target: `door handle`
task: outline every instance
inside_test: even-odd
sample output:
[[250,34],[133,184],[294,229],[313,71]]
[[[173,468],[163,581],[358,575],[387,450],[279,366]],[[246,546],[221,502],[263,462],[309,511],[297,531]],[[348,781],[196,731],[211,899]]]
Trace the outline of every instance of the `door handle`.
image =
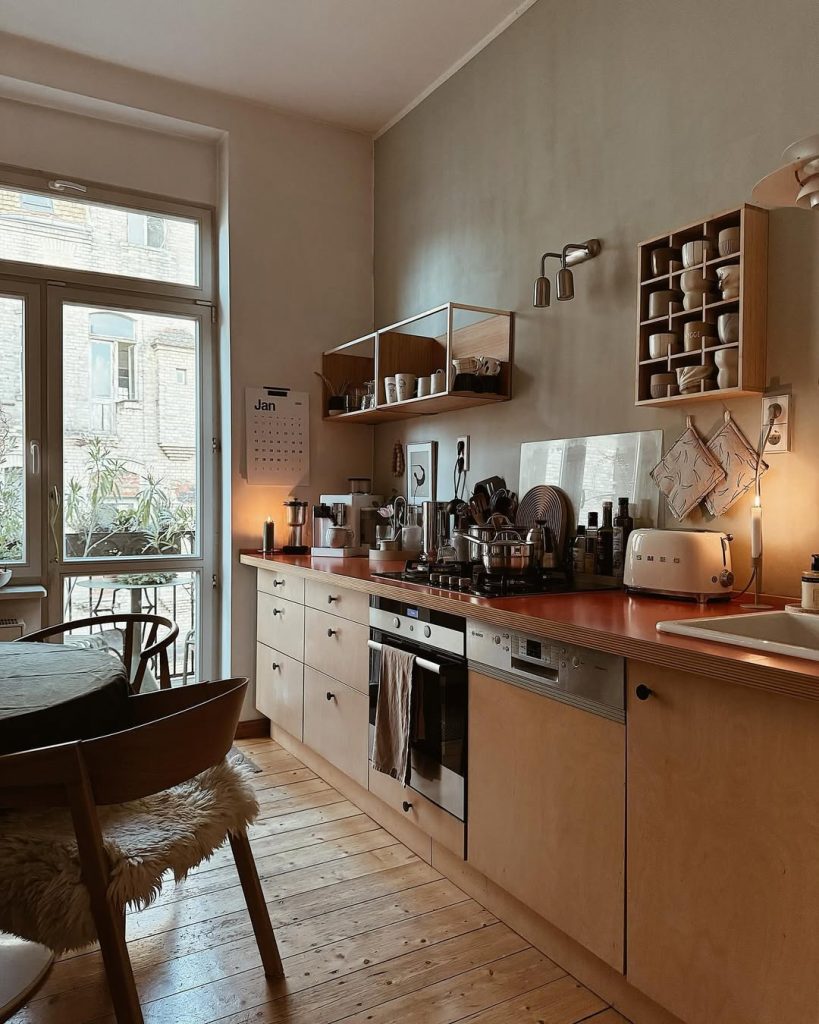
[[402,808],[405,813],[407,813],[411,810],[413,805],[406,800],[402,802]]
[[654,693],[646,684],[639,684],[634,691],[637,698],[642,701],[648,700]]
[[30,457],[30,470],[33,475],[39,475],[41,470],[41,461],[40,446],[39,442],[35,440],[31,440],[29,445]]
[[51,507],[51,511],[49,517],[49,523],[50,531],[54,547],[54,551],[52,560],[58,563],[60,556],[60,543],[57,529],[61,510],[61,496],[58,488],[55,484],[49,491],[49,502]]

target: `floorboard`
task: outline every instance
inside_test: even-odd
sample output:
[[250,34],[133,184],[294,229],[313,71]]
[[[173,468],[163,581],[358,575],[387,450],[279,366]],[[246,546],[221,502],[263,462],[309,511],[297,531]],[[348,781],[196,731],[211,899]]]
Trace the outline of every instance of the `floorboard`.
[[[176,886],[171,879],[153,906],[127,915],[128,944],[147,1024],[463,1024],[629,1024],[620,1015],[417,856],[272,740],[250,739],[236,743],[262,770],[251,778],[260,802],[260,816],[249,835],[284,963],[286,978],[274,984],[265,979],[229,848],[221,850]],[[36,997],[12,1018],[9,1024],[115,1024],[99,951],[94,947],[59,958]]]

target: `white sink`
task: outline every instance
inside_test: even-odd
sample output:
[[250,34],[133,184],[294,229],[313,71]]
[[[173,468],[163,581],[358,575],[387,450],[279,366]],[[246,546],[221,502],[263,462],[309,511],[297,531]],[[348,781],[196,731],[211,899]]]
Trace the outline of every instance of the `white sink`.
[[819,661],[819,615],[785,611],[770,611],[726,616],[697,620],[673,620],[657,622],[657,631],[682,635],[739,646],[763,653],[777,654]]

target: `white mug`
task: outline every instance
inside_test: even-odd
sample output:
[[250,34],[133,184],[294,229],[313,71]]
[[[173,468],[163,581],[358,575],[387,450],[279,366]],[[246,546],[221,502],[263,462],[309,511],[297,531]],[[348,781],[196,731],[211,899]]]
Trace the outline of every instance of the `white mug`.
[[416,375],[408,373],[397,373],[395,377],[396,391],[398,401],[404,401],[413,398],[415,395]]
[[446,372],[442,368],[434,372],[430,377],[430,394],[436,394],[443,393],[446,389]]
[[478,371],[479,375],[486,376],[496,376],[500,374],[501,366],[500,361],[491,357],[481,357],[481,364]]
[[389,404],[396,402],[396,378],[391,376],[384,378],[385,401]]
[[326,539],[327,545],[331,548],[338,549],[343,548],[352,542],[352,532],[349,528],[341,526],[329,526],[326,531]]
[[423,376],[418,378],[417,383],[417,397],[424,397],[430,394],[430,376]]

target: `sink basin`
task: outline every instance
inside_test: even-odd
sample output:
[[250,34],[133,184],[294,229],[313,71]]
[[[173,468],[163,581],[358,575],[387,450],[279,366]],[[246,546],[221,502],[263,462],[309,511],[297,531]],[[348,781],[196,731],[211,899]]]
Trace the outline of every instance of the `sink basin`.
[[671,620],[658,622],[656,627],[659,632],[676,634],[729,644],[746,648],[762,653],[777,654],[819,661],[819,615],[785,611],[756,612],[698,620]]

